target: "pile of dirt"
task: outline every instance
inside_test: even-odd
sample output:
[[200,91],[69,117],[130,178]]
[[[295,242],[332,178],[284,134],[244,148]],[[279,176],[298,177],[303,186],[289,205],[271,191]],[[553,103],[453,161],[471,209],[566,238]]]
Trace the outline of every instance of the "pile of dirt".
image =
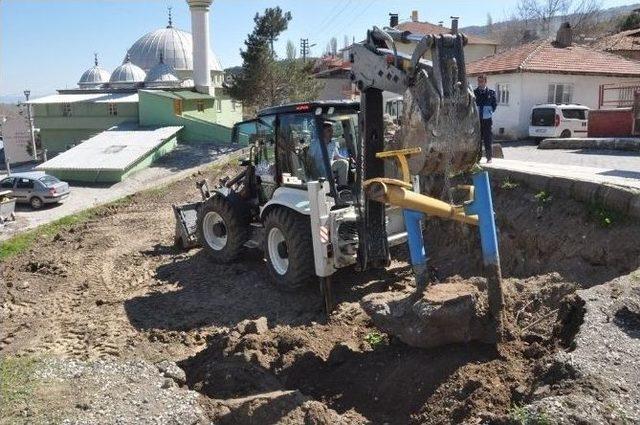
[[[508,342],[498,345],[471,343],[426,350],[409,347],[392,336],[380,334],[358,303],[343,303],[327,324],[316,323],[305,326],[267,326],[263,317],[249,327],[245,323],[208,337],[206,350],[180,363],[187,373],[187,385],[214,399],[241,398],[274,391],[297,390],[343,415],[355,411],[367,420],[376,423],[443,423],[506,415],[514,401],[526,402],[536,390],[537,378],[560,343],[554,330],[561,301],[576,288],[555,273],[527,280],[508,279],[505,283],[508,321],[518,324]],[[449,282],[465,282],[458,277]],[[406,387],[409,391],[397,391]]]
[[[640,227],[637,220],[604,211],[596,205],[590,205],[567,198],[552,197],[546,192],[535,193],[512,182],[492,181],[494,207],[497,222],[502,272],[504,276],[525,278],[552,272],[557,272],[567,279],[576,282],[583,288],[605,283],[619,276],[627,274],[640,267],[640,245],[635,242],[640,239]],[[479,236],[476,230],[462,224],[434,219],[427,221],[425,237],[431,261],[443,276],[458,274],[467,277],[482,275],[482,266]],[[608,221],[603,220],[602,214],[611,214]]]
[[[241,262],[228,265],[213,264],[201,249],[184,252],[173,247],[174,221],[171,205],[200,199],[195,181],[208,176],[210,183],[237,170],[231,165],[183,180],[167,187],[140,193],[98,211],[91,219],[41,239],[25,253],[7,259],[0,264],[0,354],[4,356],[41,356],[124,362],[141,359],[153,364],[164,359],[177,362],[186,373],[186,385],[202,394],[199,400],[211,421],[225,423],[366,423],[448,423],[482,421],[504,422],[513,417],[513,408],[554,392],[543,377],[556,376],[555,386],[574,375],[556,370],[559,353],[572,349],[583,318],[580,299],[572,294],[575,289],[597,285],[640,266],[640,225],[630,220],[617,221],[605,228],[591,218],[588,207],[567,199],[540,200],[523,188],[494,187],[510,338],[497,346],[475,342],[428,349],[413,348],[375,327],[359,303],[368,294],[412,292],[413,279],[404,246],[396,250],[390,268],[356,273],[352,269],[340,270],[333,278],[338,308],[326,322],[316,286],[293,293],[278,292],[268,280],[261,252],[247,251]],[[425,233],[431,263],[445,283],[483,288],[480,248],[475,229],[431,219]],[[614,314],[611,320],[634,323],[634,309]],[[579,385],[566,390],[578,394]]]

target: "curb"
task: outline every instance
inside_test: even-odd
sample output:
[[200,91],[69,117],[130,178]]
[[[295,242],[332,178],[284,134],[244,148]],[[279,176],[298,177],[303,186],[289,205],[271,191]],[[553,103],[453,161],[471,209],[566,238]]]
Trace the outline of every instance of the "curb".
[[611,150],[631,151],[640,152],[640,138],[566,138],[562,139],[558,138],[552,138],[548,139],[545,139],[538,144],[538,149],[588,149]]
[[496,169],[487,169],[494,181],[500,181],[506,179],[518,181],[535,190],[543,190],[553,194],[572,198],[581,202],[601,204],[605,207],[635,218],[640,218],[640,190],[616,185],[571,179],[571,178],[533,174],[519,171]]

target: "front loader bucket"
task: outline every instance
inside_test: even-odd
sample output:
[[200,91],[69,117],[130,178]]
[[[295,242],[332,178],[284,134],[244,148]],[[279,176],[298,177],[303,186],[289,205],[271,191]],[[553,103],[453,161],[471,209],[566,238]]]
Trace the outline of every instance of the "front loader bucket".
[[421,153],[410,157],[409,163],[411,175],[455,174],[469,170],[476,164],[480,157],[481,150],[478,112],[473,93],[467,83],[465,74],[462,35],[447,36],[433,36],[431,50],[433,66],[419,69],[410,81],[404,95],[404,105],[401,128],[397,136],[401,148],[421,147]]
[[174,242],[176,246],[182,249],[190,249],[198,246],[197,231],[197,213],[203,202],[196,202],[180,205],[173,205],[174,216],[176,220]]

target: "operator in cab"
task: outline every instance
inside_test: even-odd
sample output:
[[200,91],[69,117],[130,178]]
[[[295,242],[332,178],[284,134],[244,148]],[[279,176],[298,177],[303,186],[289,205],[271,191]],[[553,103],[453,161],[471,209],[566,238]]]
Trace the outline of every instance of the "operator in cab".
[[[325,144],[331,168],[331,170],[335,178],[337,185],[342,186],[347,185],[348,181],[349,162],[347,157],[342,156],[339,151],[339,143],[333,136],[333,121],[324,121],[322,125],[321,143]],[[311,153],[318,176],[326,177],[324,162],[320,143],[312,143]]]

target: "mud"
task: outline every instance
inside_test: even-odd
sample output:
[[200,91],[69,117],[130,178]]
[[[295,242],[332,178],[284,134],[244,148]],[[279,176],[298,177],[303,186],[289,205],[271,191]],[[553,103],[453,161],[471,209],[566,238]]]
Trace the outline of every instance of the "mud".
[[[498,214],[505,295],[505,323],[509,323],[509,338],[497,345],[472,342],[428,349],[414,348],[375,327],[359,303],[368,294],[412,292],[413,282],[404,248],[397,249],[389,269],[359,273],[347,269],[336,274],[333,286],[338,308],[326,322],[316,286],[296,293],[277,292],[269,282],[260,251],[248,251],[241,262],[225,266],[212,264],[201,250],[182,252],[173,247],[174,222],[170,204],[199,199],[195,181],[203,176],[194,176],[169,187],[138,194],[126,201],[101,210],[96,217],[41,241],[27,252],[0,263],[0,355],[54,356],[93,361],[101,358],[122,361],[143,359],[154,364],[166,360],[176,362],[185,371],[186,385],[202,394],[199,402],[211,421],[220,423],[316,423],[450,423],[488,421],[498,423],[511,420],[513,406],[532,401],[545,385],[539,378],[552,372],[556,354],[572,348],[583,317],[580,299],[572,295],[576,289],[598,285],[639,267],[638,222],[620,221],[605,229],[591,219],[587,206],[568,200],[555,199],[542,205],[522,187],[508,190],[496,186],[494,203]],[[426,229],[431,265],[447,283],[485,287],[476,232],[460,226],[433,220]],[[631,304],[611,319],[632,325],[638,313]],[[206,174],[209,178],[234,172],[232,166]]]

